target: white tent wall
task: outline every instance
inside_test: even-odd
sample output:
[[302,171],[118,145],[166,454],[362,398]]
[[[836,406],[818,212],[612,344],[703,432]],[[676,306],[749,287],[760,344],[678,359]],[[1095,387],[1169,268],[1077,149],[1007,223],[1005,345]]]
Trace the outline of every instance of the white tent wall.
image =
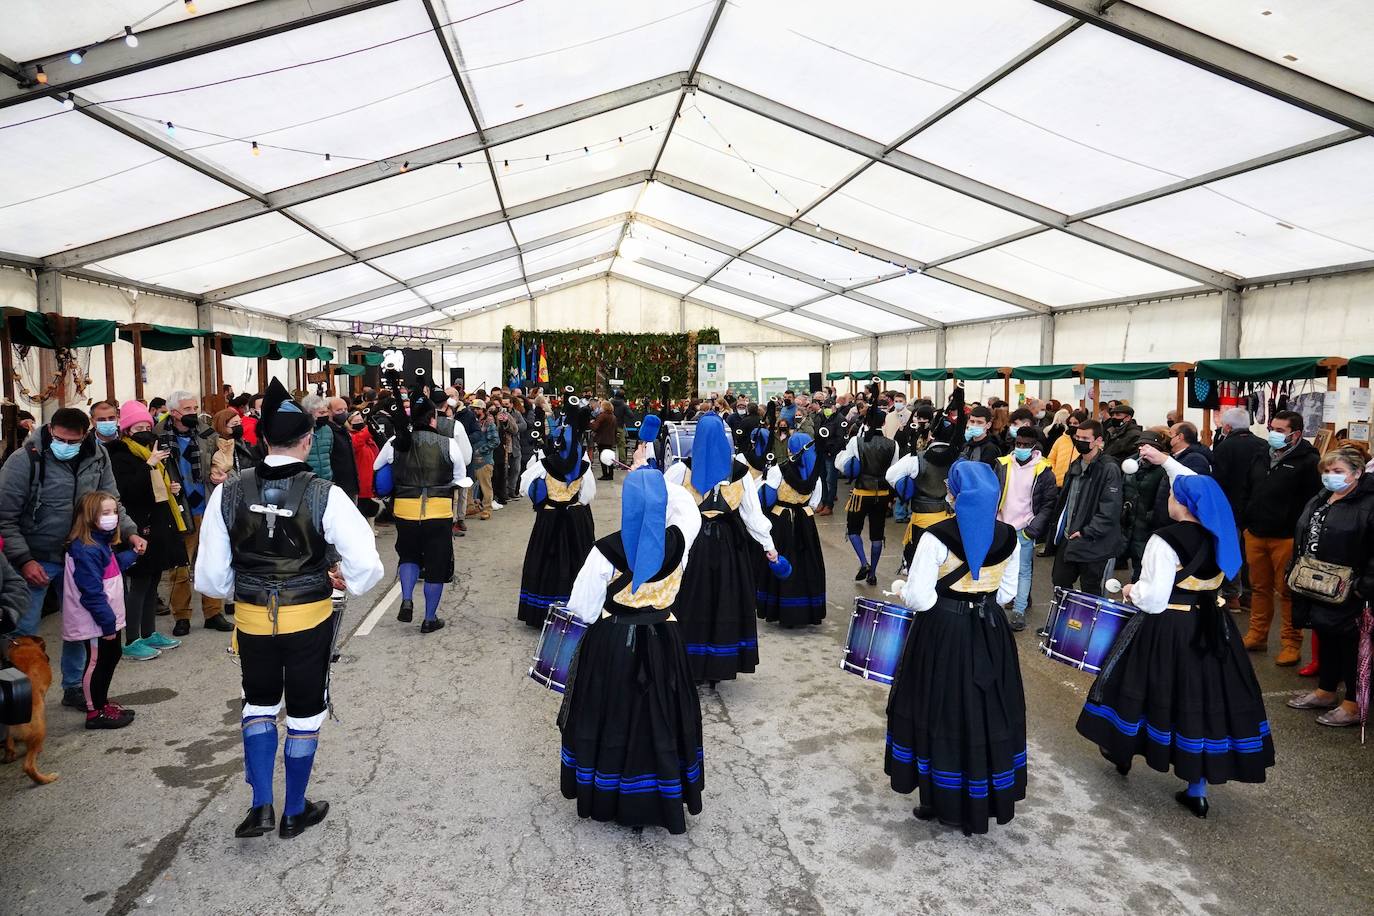
[[21,309],[31,311],[36,308],[36,283],[32,272],[15,268],[0,267],[0,307]]
[[[226,334],[266,338],[274,340],[286,340],[288,336],[287,322],[245,309],[232,309],[220,307],[214,307],[209,310],[209,323],[212,329]],[[224,381],[231,386],[236,393],[263,391],[267,380],[258,378],[256,359],[224,355],[222,359]],[[289,380],[283,375],[287,370],[289,363],[280,360],[268,362],[268,378],[276,374],[290,387],[294,384],[294,379]],[[312,334],[309,339],[312,343],[315,338]],[[330,346],[331,342],[326,340],[325,345]]]

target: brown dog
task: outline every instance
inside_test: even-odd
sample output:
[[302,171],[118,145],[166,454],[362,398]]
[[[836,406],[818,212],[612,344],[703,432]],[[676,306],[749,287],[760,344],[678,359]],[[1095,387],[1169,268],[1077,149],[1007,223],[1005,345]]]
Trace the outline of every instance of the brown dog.
[[58,778],[58,773],[40,773],[35,762],[46,740],[46,723],[45,694],[52,681],[51,667],[43,638],[32,636],[22,636],[14,639],[9,652],[11,663],[30,679],[32,694],[32,716],[27,724],[9,726],[2,760],[9,763],[17,758],[16,742],[23,741],[26,747],[23,770],[35,783],[42,785],[50,783]]

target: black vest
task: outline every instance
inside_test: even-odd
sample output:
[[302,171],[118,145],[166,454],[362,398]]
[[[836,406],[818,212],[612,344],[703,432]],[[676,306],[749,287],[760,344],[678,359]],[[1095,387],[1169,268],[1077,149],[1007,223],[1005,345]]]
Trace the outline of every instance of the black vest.
[[[227,483],[222,499],[233,499],[225,507],[235,580],[235,600],[266,607],[305,604],[329,598],[333,592],[328,575],[330,561],[321,523],[331,484],[307,470],[282,479],[259,480],[260,469],[249,469]],[[278,513],[264,512],[264,508],[275,508]]]
[[1174,583],[1169,604],[1195,606],[1215,589],[1206,588],[1207,584],[1221,574],[1215,559],[1215,545],[1212,535],[1199,524],[1191,522],[1175,522],[1154,532],[1171,547],[1178,557],[1180,568],[1174,573]]
[[399,498],[450,498],[452,494],[453,467],[450,452],[451,439],[431,429],[421,429],[413,432],[411,447],[408,451],[394,450],[393,465],[394,497]]
[[[917,492],[911,502],[910,508],[913,513],[936,513],[948,510],[947,495],[947,480],[950,467],[958,454],[953,447],[941,442],[933,442],[920,456],[920,466],[915,480]],[[933,461],[931,454],[936,453]]]
[[896,447],[894,442],[878,433],[863,432],[858,447],[860,466],[859,477],[854,486],[860,489],[887,491],[889,487],[885,475],[894,458]]

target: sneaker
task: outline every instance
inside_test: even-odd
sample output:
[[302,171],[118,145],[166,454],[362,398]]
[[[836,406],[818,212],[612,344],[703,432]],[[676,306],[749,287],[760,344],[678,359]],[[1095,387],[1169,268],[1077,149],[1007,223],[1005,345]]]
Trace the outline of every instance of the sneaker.
[[178,640],[165,636],[160,633],[155,632],[143,641],[147,644],[158,650],[173,649],[179,647],[182,643]]
[[454,528],[459,531],[466,532],[467,528],[464,519],[456,519],[454,522]]
[[148,644],[145,638],[124,646],[122,650],[122,657],[126,659],[139,660],[150,660],[158,657],[162,654],[160,650]]
[[81,687],[71,687],[63,689],[63,696],[61,702],[62,706],[79,709],[86,712],[86,703],[83,691]]
[[504,508],[504,504],[498,501],[493,500],[491,507],[493,511],[498,511]]
[[413,600],[409,599],[403,599],[400,604],[397,617],[398,622],[407,623],[412,622],[413,616]]
[[466,537],[466,531],[465,527],[461,528],[456,524],[452,528],[452,537]]
[[180,619],[175,622],[172,633],[173,637],[183,637],[189,635],[190,629],[190,621],[187,619]]
[[1015,632],[1023,631],[1027,626],[1024,613],[1017,613],[1013,611],[1008,617],[1008,622],[1011,630]]
[[119,729],[131,724],[135,717],[135,712],[121,707],[116,704],[110,703],[101,710],[88,712],[85,726],[87,730],[106,729]]

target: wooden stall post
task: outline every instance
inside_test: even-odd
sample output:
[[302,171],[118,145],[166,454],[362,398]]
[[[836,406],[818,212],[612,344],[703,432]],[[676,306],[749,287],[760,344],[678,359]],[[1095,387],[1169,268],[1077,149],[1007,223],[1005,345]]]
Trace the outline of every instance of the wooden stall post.
[[9,330],[8,311],[0,311],[0,346],[4,347],[0,357],[0,371],[3,371],[3,393],[5,401],[9,403],[15,403],[15,392],[12,342]]
[[[1080,385],[1084,387],[1085,395],[1086,393],[1086,375],[1085,377],[1086,364],[1079,364],[1074,367],[1078,375]],[[1085,409],[1086,405],[1085,401],[1085,397],[1080,397],[1078,404],[1080,410]]]
[[[1318,365],[1327,370],[1327,391],[1329,396],[1335,394],[1338,390],[1338,377],[1340,369],[1348,364],[1348,360],[1340,357],[1331,357],[1319,361]],[[1333,445],[1335,441],[1336,422],[1323,423],[1323,429],[1330,434],[1327,438],[1327,449],[1322,449],[1323,453]]]
[[916,394],[916,398],[919,399],[923,398],[922,387],[922,383],[919,379],[915,381]]
[[1100,393],[1101,385],[1099,379],[1094,379],[1092,389],[1092,419],[1097,419],[1100,405]]
[[143,363],[142,326],[136,325],[131,328],[134,366],[134,383],[135,399],[142,401],[144,398]]
[[1012,367],[1000,367],[998,371],[1002,375],[1004,384],[1004,390],[1003,401],[1007,404],[1010,410],[1010,383]]
[[1212,410],[1209,406],[1203,409],[1203,427],[1201,435],[1201,439],[1204,445],[1211,446],[1213,440],[1212,425]]
[[259,390],[265,390],[269,380],[268,371],[268,360],[266,356],[262,356],[257,359],[257,375]]
[[221,390],[225,380],[223,360],[223,335],[217,334],[213,334],[213,341],[215,375],[218,385]]
[[216,393],[214,378],[213,357],[212,347],[208,338],[202,337],[199,342],[200,343],[202,403],[208,403],[208,399]]
[[1184,418],[1186,399],[1186,373],[1194,368],[1194,363],[1175,363],[1170,366],[1171,371],[1176,373],[1176,410],[1180,419]]
[[104,359],[106,390],[106,399],[112,402],[116,402],[115,378],[114,361],[113,363],[114,349],[113,342],[104,345]]

